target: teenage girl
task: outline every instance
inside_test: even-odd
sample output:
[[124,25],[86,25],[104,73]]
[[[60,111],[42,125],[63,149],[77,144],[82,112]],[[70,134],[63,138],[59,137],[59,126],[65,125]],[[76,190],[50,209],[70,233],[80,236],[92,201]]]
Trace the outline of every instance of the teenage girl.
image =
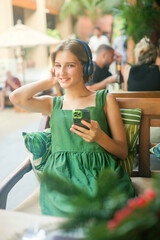
[[[14,91],[10,96],[11,101],[15,104],[27,110],[40,113],[50,115],[50,124],[52,135],[52,153],[46,162],[43,169],[50,171],[74,183],[91,194],[95,194],[96,180],[99,172],[108,167],[117,172],[120,178],[120,185],[122,182],[128,193],[128,197],[134,197],[135,193],[130,180],[127,174],[119,164],[117,158],[124,159],[127,157],[128,151],[126,137],[118,104],[112,95],[105,90],[94,92],[87,89],[85,84],[93,74],[93,70],[92,55],[90,49],[86,43],[80,40],[74,39],[68,39],[59,44],[51,55],[54,74],[62,88],[65,90],[65,95],[61,97],[44,96],[38,97],[34,97],[37,93],[43,91],[52,87],[54,83],[55,78],[32,83],[24,86]],[[55,192],[50,192],[46,184],[41,183],[40,192],[40,202],[42,213],[57,216],[67,216],[72,211],[68,197]],[[82,122],[88,129],[74,125],[72,121],[72,109],[89,109],[91,113],[91,123],[82,120]]]

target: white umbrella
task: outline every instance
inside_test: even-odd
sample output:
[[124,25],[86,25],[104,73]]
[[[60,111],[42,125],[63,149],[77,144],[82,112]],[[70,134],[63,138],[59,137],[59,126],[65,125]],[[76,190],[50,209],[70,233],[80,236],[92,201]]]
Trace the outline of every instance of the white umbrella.
[[21,20],[18,20],[16,25],[15,25],[12,27],[11,27],[5,32],[1,34],[0,35],[0,48],[14,48],[16,49],[18,54],[17,58],[20,60],[22,68],[23,74],[23,81],[25,84],[24,67],[24,53],[23,48],[27,48],[32,47],[43,45],[47,46],[48,45],[54,45],[59,43],[61,41],[57,39],[49,36],[45,34],[35,30],[23,24],[22,24]]
[[33,47],[39,45],[52,45],[57,44],[61,41],[60,40],[53,38],[45,34],[35,30],[21,23],[21,20],[18,20],[16,25],[13,25],[15,26],[9,28],[7,31],[0,35],[0,47],[4,48],[9,47],[13,48],[16,47]]

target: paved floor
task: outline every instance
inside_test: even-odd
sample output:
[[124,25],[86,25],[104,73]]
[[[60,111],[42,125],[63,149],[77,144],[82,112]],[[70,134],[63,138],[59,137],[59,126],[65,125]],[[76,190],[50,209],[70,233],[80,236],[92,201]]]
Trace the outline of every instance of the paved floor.
[[[26,158],[27,154],[23,141],[22,132],[25,131],[29,132],[32,131],[37,131],[38,125],[40,120],[41,114],[33,113],[27,113],[17,112],[12,108],[8,108],[1,112],[0,113],[0,162],[1,166],[0,171],[0,181],[3,179]],[[10,193],[8,200],[7,209],[12,209],[15,207],[29,195],[39,184],[32,170],[31,172],[27,173],[23,179],[16,185]]]

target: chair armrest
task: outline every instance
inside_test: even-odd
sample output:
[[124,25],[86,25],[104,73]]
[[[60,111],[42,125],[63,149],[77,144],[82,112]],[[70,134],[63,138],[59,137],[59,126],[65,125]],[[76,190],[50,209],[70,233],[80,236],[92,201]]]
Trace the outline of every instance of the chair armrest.
[[8,194],[10,191],[19,180],[28,172],[32,170],[32,166],[28,157],[24,161],[5,178],[4,178],[0,184],[0,209],[5,209],[6,207],[7,200]]

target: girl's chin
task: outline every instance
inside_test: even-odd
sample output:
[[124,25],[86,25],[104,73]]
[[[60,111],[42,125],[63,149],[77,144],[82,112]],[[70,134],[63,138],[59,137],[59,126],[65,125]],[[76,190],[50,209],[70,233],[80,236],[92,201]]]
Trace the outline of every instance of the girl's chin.
[[60,86],[64,88],[67,87],[71,86],[70,85],[70,81],[67,81],[63,82],[59,82]]
[[60,86],[63,88],[68,88],[69,86],[69,84],[65,83],[60,83]]

